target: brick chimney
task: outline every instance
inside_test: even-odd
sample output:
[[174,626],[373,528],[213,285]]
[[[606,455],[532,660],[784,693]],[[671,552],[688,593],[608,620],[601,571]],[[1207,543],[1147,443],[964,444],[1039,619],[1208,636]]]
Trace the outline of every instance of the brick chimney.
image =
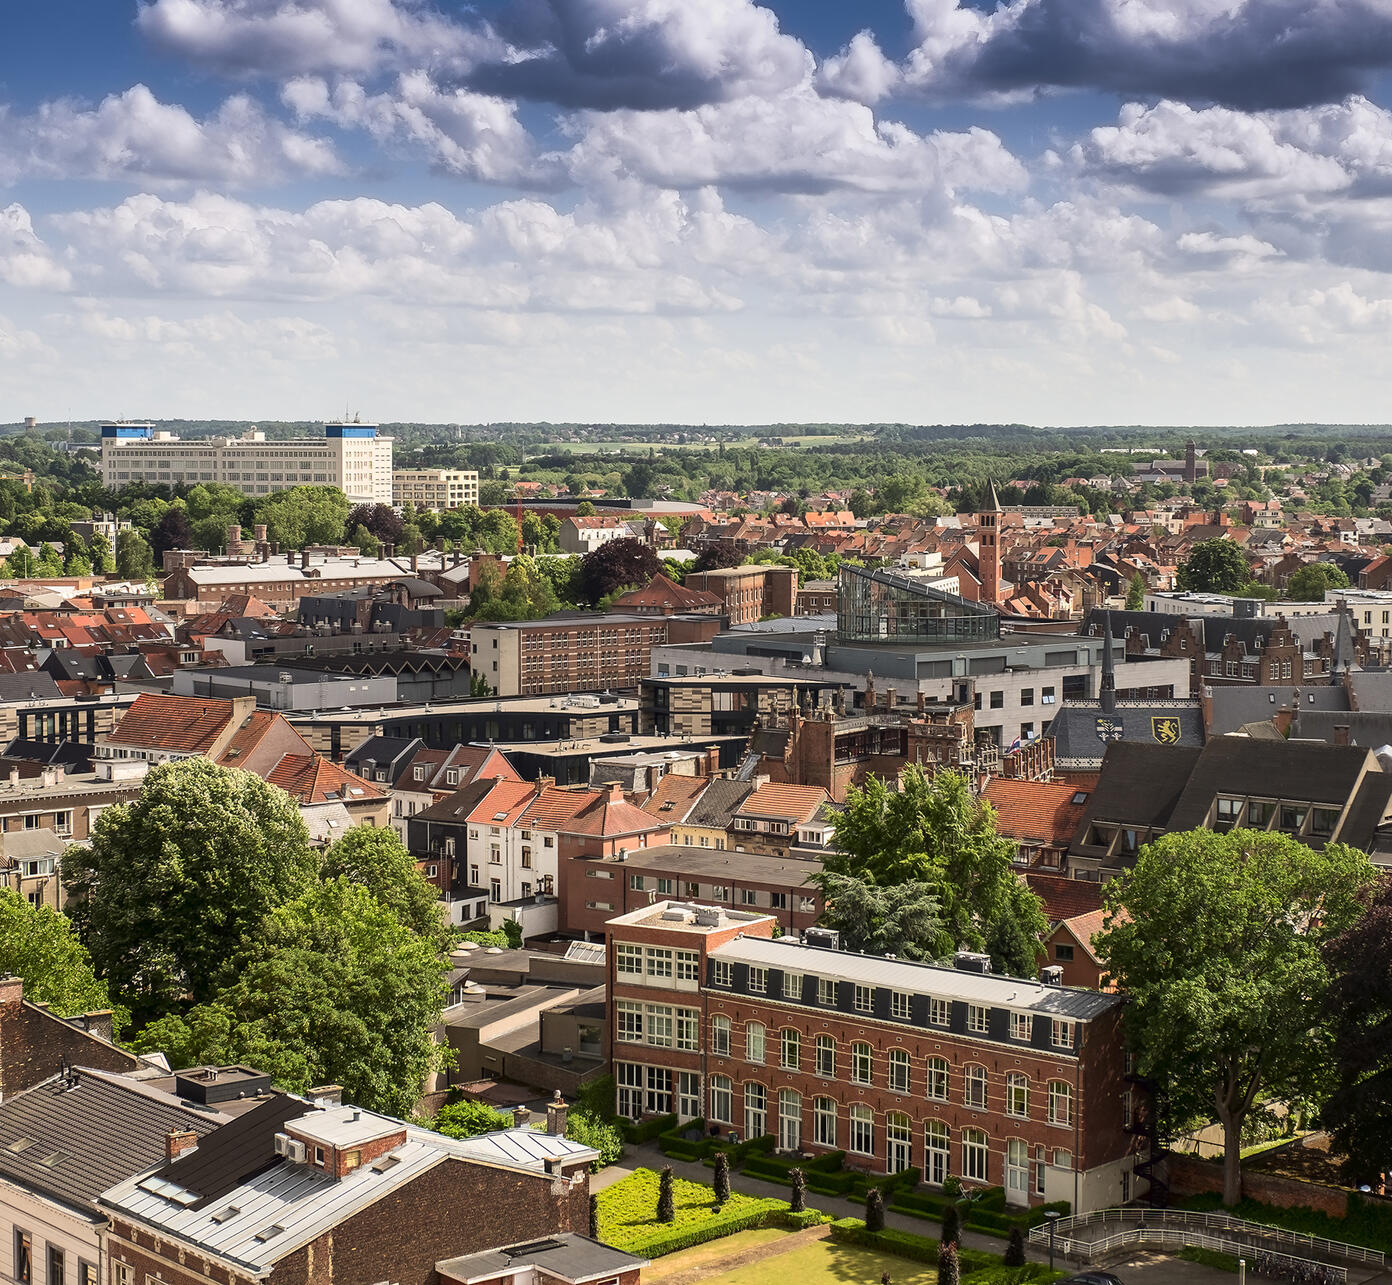
[[192,1130],[171,1129],[167,1134],[165,1141],[165,1149],[166,1161],[172,1161],[198,1146],[198,1135]]
[[342,1105],[343,1093],[343,1086],[336,1084],[326,1084],[309,1089],[308,1096],[315,1104],[322,1107]]
[[11,975],[0,977],[0,1007],[7,1007],[19,1004],[24,995],[24,991],[22,978]]
[[547,1133],[554,1136],[561,1136],[565,1134],[568,1116],[568,1105],[563,1099],[558,1088],[554,1094],[553,1101],[547,1105]]
[[1346,724],[1338,724],[1333,726],[1333,744],[1337,746],[1348,746],[1350,742],[1350,725]]
[[513,1127],[520,1129],[528,1127],[531,1117],[531,1111],[525,1106],[519,1106],[514,1109],[513,1116]]

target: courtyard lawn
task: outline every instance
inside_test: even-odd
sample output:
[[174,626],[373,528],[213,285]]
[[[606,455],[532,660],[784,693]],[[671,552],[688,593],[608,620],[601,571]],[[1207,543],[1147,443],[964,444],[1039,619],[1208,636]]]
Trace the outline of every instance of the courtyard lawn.
[[934,1266],[859,1247],[821,1240],[810,1242],[786,1253],[772,1256],[702,1280],[702,1285],[877,1285],[886,1271],[893,1285],[936,1285],[938,1275]]
[[643,1285],[650,1285],[701,1270],[711,1264],[726,1260],[781,1240],[793,1234],[788,1228],[771,1227],[740,1232],[656,1259],[642,1273]]
[[675,1220],[670,1224],[660,1224],[656,1218],[660,1176],[655,1171],[642,1168],[597,1194],[600,1239],[611,1246],[641,1255],[662,1254],[752,1227],[765,1215],[787,1209],[787,1201],[733,1194],[723,1207],[717,1205],[712,1187],[679,1178],[674,1179]]

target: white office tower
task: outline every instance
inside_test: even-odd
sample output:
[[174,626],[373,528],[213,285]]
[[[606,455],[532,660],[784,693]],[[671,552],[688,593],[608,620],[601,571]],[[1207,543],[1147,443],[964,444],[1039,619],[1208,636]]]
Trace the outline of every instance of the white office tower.
[[146,423],[108,423],[101,426],[101,461],[103,482],[112,489],[138,482],[174,485],[218,482],[237,488],[247,495],[258,496],[296,486],[335,486],[353,503],[392,503],[392,438],[378,436],[376,424],[326,423],[324,437],[270,440],[256,428],[235,437],[184,439]]

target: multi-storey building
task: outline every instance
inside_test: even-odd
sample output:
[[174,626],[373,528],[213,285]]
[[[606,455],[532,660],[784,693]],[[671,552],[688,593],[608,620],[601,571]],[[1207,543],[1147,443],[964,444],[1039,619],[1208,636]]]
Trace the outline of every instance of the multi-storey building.
[[689,573],[684,582],[685,587],[712,593],[719,598],[731,626],[753,623],[770,616],[789,617],[795,615],[798,575],[795,568],[778,565],[740,565],[734,567]]
[[334,486],[343,492],[352,503],[392,503],[392,438],[378,436],[376,424],[327,423],[324,438],[270,440],[256,428],[235,437],[184,439],[146,423],[109,423],[101,426],[101,464],[103,484],[114,490],[135,483],[170,485],[216,483],[232,486],[251,496],[263,495],[297,486]]
[[632,1118],[670,1112],[739,1139],[773,1133],[780,1151],[815,1154],[841,1149],[848,1164],[880,1173],[919,1167],[926,1182],[939,1186],[952,1174],[969,1186],[1000,1185],[1013,1205],[1066,1199],[1078,1213],[1130,1199],[1137,1142],[1129,1127],[1136,1114],[1126,1074],[1119,996],[990,974],[984,956],[960,955],[952,969],[837,950],[835,933],[808,933],[825,946],[773,935],[773,916],[662,900],[608,922],[610,1017],[618,1112]]
[[412,470],[397,470],[392,473],[392,503],[399,507],[410,504],[419,509],[442,510],[468,506],[477,507],[479,500],[479,476],[475,470],[443,469],[416,469]]
[[551,694],[636,687],[649,673],[653,647],[680,641],[705,641],[720,630],[720,618],[708,615],[691,616],[601,615],[562,612],[536,621],[473,624],[470,641],[471,666],[499,696]]

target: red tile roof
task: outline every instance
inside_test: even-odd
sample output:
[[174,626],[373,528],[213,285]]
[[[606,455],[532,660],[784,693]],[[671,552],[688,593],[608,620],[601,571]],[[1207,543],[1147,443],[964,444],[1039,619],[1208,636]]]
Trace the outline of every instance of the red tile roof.
[[332,801],[352,802],[382,798],[384,793],[379,787],[332,763],[315,753],[305,754],[288,754],[283,756],[266,778],[268,782],[286,791],[302,806]]
[[467,816],[468,821],[491,825],[508,826],[515,824],[532,800],[535,788],[531,783],[504,780],[496,782]]
[[671,824],[679,823],[686,817],[709,783],[707,777],[683,776],[668,773],[659,783],[647,800],[641,805],[644,811]]
[[1023,875],[1027,885],[1043,900],[1045,917],[1053,924],[1100,908],[1102,896],[1102,884],[1055,875],[1031,873]]
[[810,819],[829,797],[827,791],[821,787],[770,782],[754,790],[735,811],[737,815],[783,818],[795,823]]
[[[995,777],[986,786],[984,797],[996,809],[998,833],[1016,840],[1062,846],[1070,844],[1085,814],[1087,792],[1071,784],[1007,779]],[[1073,802],[1081,795],[1081,801]]]
[[607,791],[597,794],[589,793],[590,803],[571,820],[560,827],[565,833],[605,838],[664,829],[670,823],[653,817],[628,801],[620,793]]
[[108,737],[112,742],[187,754],[206,753],[226,728],[234,710],[231,701],[145,693],[138,696]]

